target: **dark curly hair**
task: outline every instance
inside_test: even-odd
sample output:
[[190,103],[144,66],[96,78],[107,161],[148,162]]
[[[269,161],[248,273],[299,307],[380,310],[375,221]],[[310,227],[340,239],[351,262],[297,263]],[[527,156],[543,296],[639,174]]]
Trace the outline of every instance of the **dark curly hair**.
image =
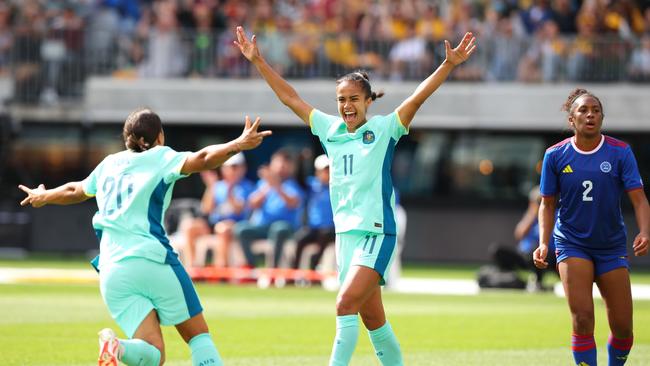
[[140,108],[140,109],[133,111],[126,119],[123,129],[123,138],[128,149],[137,152],[143,152],[153,147],[158,136],[162,130],[162,124],[159,116],[150,109],[148,108]]
[[336,80],[337,85],[345,81],[350,81],[360,83],[363,90],[367,98],[371,98],[373,101],[383,96],[385,92],[381,91],[376,93],[372,91],[369,81],[369,75],[364,71],[360,70],[345,75]]
[[571,92],[562,106],[561,110],[571,114],[573,106],[576,100],[583,95],[587,95],[593,97],[598,103],[600,107],[601,113],[604,117],[604,113],[602,103],[599,98],[592,93],[585,89],[580,88],[576,88]]

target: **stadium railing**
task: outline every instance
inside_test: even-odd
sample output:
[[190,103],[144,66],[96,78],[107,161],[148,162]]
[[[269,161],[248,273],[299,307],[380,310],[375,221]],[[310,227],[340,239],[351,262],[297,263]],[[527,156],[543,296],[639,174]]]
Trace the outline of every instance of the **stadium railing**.
[[[21,104],[54,104],[63,99],[77,99],[83,97],[85,80],[94,75],[111,76],[118,78],[248,78],[254,76],[249,64],[232,44],[232,33],[158,32],[153,29],[146,38],[132,38],[118,34],[85,33],[81,42],[72,47],[66,39],[49,38],[32,34],[17,34],[8,55],[0,55],[6,62],[0,66],[14,83],[12,101]],[[478,53],[451,76],[452,80],[509,82],[518,81],[538,83],[572,81],[587,82],[650,81],[650,65],[646,65],[646,74],[632,63],[634,53],[642,52],[639,39],[624,40],[617,37],[558,37],[551,39],[536,37],[518,38],[495,34],[479,40]],[[356,69],[367,69],[375,79],[406,80],[422,80],[444,59],[444,44],[420,38],[413,38],[401,41],[367,40],[345,33],[312,35],[297,32],[291,33],[274,32],[258,35],[258,41],[267,61],[286,77],[299,79],[335,77]]]

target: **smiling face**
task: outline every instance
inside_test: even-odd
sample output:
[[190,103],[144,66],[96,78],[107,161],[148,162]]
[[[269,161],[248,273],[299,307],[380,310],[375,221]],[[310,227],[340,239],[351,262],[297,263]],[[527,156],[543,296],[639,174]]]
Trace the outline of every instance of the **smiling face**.
[[568,120],[570,126],[574,129],[576,136],[590,139],[595,138],[600,136],[604,114],[603,116],[602,107],[598,100],[591,95],[585,94],[585,95],[578,97],[573,104]]
[[366,122],[366,112],[372,101],[371,96],[366,95],[360,83],[360,82],[346,80],[338,84],[336,90],[338,110],[346,125],[349,132],[353,132]]

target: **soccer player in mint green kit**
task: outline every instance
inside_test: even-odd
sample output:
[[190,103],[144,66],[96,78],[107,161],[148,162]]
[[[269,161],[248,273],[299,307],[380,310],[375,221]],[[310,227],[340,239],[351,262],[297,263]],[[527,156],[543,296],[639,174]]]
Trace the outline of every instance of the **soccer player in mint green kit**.
[[83,182],[72,182],[47,191],[43,185],[34,189],[18,186],[28,195],[20,204],[41,207],[47,204],[67,205],[82,202],[95,197],[99,208],[93,219],[93,226],[100,241],[100,253],[98,262],[93,263],[99,271],[101,293],[111,315],[129,338],[119,340],[110,328],[100,331],[100,351],[98,365],[103,366],[116,366],[120,362],[128,365],[149,366],[162,365],[164,361],[164,344],[160,325],[175,325],[179,333],[190,347],[193,365],[223,365],[220,356],[210,336],[199,299],[189,277],[171,248],[162,223],[165,211],[169,204],[174,182],[192,173],[215,168],[240,151],[252,149],[258,146],[271,131],[258,132],[259,117],[253,123],[246,117],[244,131],[240,137],[227,143],[208,146],[196,152],[177,152],[166,146],[160,118],[150,109],[140,109],[131,113],[124,124],[123,135],[127,150],[107,156]]
[[360,72],[348,74],[337,80],[336,94],[339,116],[328,115],[307,104],[286,81],[265,62],[258,49],[255,36],[248,40],[242,27],[237,27],[235,43],[244,56],[255,66],[283,104],[289,107],[311,130],[320,140],[330,160],[330,193],[335,225],[337,263],[341,287],[336,301],[336,334],[329,365],[348,365],[357,342],[359,327],[358,314],[360,314],[380,362],[386,366],[403,366],[401,350],[392,329],[386,318],[382,302],[380,285],[384,283],[384,277],[395,253],[396,229],[394,209],[395,197],[390,172],[395,145],[401,136],[407,133],[411,122],[422,103],[442,84],[454,67],[465,61],[475,50],[475,39],[471,33],[466,33],[459,45],[454,50],[446,40],[446,59],[394,112],[386,116],[365,117],[368,108],[379,95],[372,92],[367,75]]

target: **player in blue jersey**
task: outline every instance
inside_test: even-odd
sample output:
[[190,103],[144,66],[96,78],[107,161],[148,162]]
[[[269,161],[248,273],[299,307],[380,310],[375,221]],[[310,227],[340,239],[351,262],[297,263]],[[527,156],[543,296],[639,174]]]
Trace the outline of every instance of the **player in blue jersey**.
[[408,98],[389,115],[367,118],[367,110],[374,100],[382,95],[372,92],[367,75],[361,72],[350,73],[337,80],[336,95],[339,116],[324,114],[304,101],[286,81],[266,63],[257,46],[255,36],[248,40],[242,27],[237,27],[235,43],[242,53],[256,68],[283,104],[289,107],[311,130],[319,139],[329,157],[330,175],[330,195],[336,234],[336,251],[340,288],[336,303],[337,322],[335,339],[329,365],[348,365],[357,342],[359,325],[358,314],[360,314],[380,362],[384,365],[397,366],[403,365],[402,354],[396,338],[386,318],[382,302],[380,285],[384,283],[384,277],[395,253],[396,227],[394,207],[395,196],[390,173],[395,145],[401,136],[408,133],[408,129],[418,109],[435,90],[442,84],[454,67],[465,61],[475,51],[475,38],[468,32],[457,47],[452,49],[449,42],[445,41],[446,59],[431,76],[424,80]]
[[[632,150],[627,144],[601,133],[604,114],[602,104],[596,96],[583,89],[576,89],[569,96],[563,107],[568,114],[568,122],[575,135],[547,149],[544,157],[541,180],[542,199],[539,211],[540,242],[532,257],[537,267],[544,268],[548,265],[546,260],[551,234],[555,240],[558,268],[572,316],[573,329],[572,348],[576,364],[584,366],[596,366],[596,347],[593,335],[594,329],[594,307],[592,295],[593,281],[597,284],[605,303],[611,332],[608,343],[609,366],[624,365],[633,343],[632,312],[632,301],[626,243],[626,232],[620,208],[621,197],[626,191],[632,203],[640,232],[633,241],[633,251],[636,256],[647,255],[650,235],[650,209]],[[556,206],[559,211],[555,221]]]
[[192,173],[216,168],[236,153],[257,147],[271,131],[258,132],[259,118],[252,123],[247,116],[243,135],[228,143],[208,146],[196,152],[177,152],[164,145],[165,139],[160,118],[150,109],[139,109],[130,114],[124,125],[123,136],[127,150],[107,156],[84,181],[65,184],[57,188],[46,190],[43,185],[33,189],[18,186],[28,195],[20,204],[39,207],[49,204],[65,205],[83,202],[95,196],[99,210],[93,218],[93,226],[100,240],[100,254],[98,264],[101,294],[111,314],[129,339],[117,339],[113,330],[105,329],[100,332],[100,347],[99,366],[117,365],[120,361],[125,364],[142,366],[163,364],[165,356],[161,325],[175,325],[179,333],[191,349],[193,365],[222,365],[222,361],[209,333],[200,302],[190,279],[171,247],[162,224],[164,213],[171,199],[171,193],[175,181]]

